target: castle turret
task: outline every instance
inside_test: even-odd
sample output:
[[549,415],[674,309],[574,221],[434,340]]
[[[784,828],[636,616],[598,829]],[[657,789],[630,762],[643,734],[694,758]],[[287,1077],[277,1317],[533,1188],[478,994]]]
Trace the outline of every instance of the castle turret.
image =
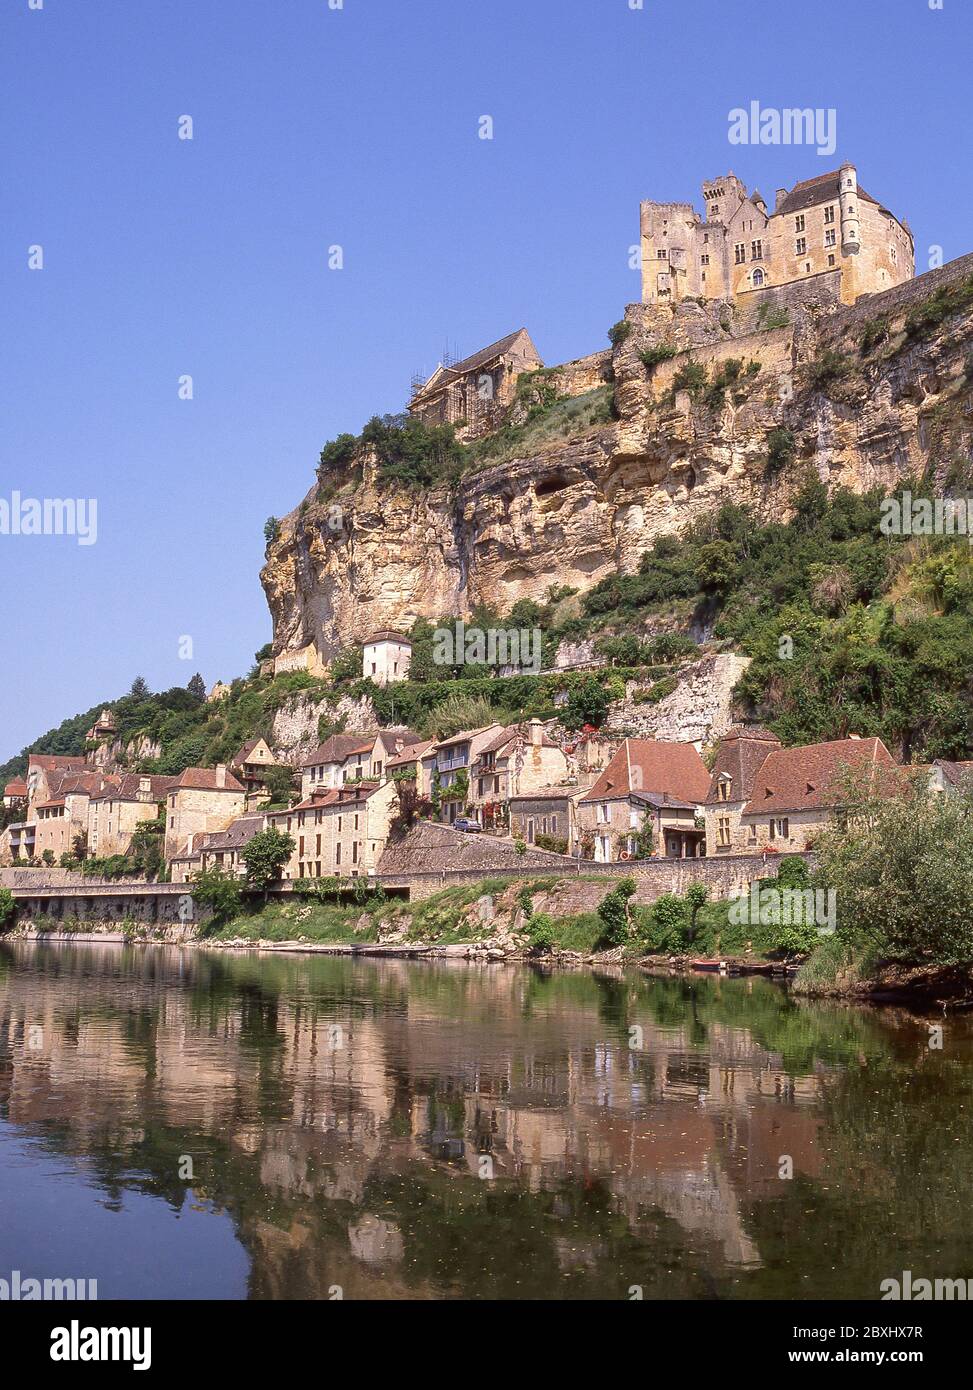
[[857,255],[861,249],[861,226],[860,222],[857,171],[854,165],[846,162],[839,171],[839,197],[841,228],[841,247],[843,255]]

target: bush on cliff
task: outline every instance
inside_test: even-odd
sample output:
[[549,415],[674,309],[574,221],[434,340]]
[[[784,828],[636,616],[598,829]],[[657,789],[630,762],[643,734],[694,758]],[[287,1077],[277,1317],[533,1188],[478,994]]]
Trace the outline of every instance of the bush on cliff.
[[16,903],[10,890],[4,887],[0,887],[0,928],[3,928],[12,918],[16,909]]

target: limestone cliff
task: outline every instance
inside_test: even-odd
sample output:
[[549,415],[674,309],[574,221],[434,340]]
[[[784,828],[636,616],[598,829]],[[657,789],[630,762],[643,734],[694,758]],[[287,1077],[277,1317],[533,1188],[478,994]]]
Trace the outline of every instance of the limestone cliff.
[[761,307],[684,303],[673,308],[631,305],[611,362],[615,419],[572,436],[550,439],[501,464],[467,472],[457,485],[416,492],[382,480],[373,455],[364,450],[316,484],[300,507],[283,519],[261,575],[273,619],[275,657],[313,647],[325,662],[341,647],[384,625],[407,629],[416,618],[466,614],[481,601],[504,611],[520,597],[544,600],[552,584],[585,590],[612,571],[631,572],[655,537],[677,532],[724,500],[751,505],[765,518],[785,516],[798,477],[809,463],[824,481],[859,491],[930,473],[942,483],[957,460],[970,456],[973,353],[972,256],[846,309],[799,285],[761,297]]

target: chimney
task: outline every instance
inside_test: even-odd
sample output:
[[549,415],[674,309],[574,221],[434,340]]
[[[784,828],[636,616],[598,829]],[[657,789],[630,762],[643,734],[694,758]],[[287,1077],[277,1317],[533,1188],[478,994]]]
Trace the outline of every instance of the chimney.
[[215,771],[215,780],[217,788],[225,788],[227,771],[225,764],[217,764]]
[[541,744],[543,731],[542,723],[538,718],[534,718],[529,721],[529,736],[531,745],[538,748]]
[[780,208],[781,205],[788,192],[787,188],[779,188],[776,190],[775,205],[775,211]]

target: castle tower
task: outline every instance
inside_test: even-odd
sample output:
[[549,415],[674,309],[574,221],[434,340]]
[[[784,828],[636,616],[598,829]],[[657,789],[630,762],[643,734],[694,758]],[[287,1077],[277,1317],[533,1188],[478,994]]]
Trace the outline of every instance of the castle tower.
[[841,228],[841,247],[843,255],[857,255],[861,249],[861,231],[857,171],[854,165],[847,163],[842,165],[839,174],[839,197]]

